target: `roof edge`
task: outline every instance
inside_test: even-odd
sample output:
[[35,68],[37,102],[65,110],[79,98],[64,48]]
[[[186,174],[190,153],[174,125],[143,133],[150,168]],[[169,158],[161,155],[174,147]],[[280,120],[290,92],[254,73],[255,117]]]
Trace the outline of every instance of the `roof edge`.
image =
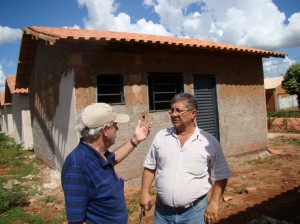
[[54,44],[57,40],[88,41],[92,40],[95,41],[120,42],[130,42],[151,44],[156,45],[160,45],[179,46],[189,48],[209,49],[219,51],[239,52],[249,54],[256,54],[262,57],[278,57],[285,58],[287,54],[266,50],[223,43],[198,39],[187,38],[167,36],[162,36],[150,34],[146,34],[123,32],[114,31],[81,29],[69,28],[51,27],[33,26],[24,28],[24,32],[31,35],[49,42]]

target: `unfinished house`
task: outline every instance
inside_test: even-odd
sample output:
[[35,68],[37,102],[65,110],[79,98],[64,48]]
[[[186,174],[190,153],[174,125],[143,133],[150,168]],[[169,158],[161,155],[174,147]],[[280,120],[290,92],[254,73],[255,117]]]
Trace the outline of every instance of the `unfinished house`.
[[13,119],[13,130],[14,128],[13,134],[14,140],[19,144],[21,144],[24,149],[33,149],[33,141],[31,123],[31,119],[29,106],[28,89],[22,88],[15,88],[16,78],[16,76],[7,76],[7,83],[10,88],[9,89],[11,90],[9,94],[11,94],[11,104]]
[[267,111],[276,111],[280,110],[295,111],[299,111],[297,97],[297,95],[291,95],[287,93],[286,92],[282,87],[283,76],[278,76],[280,77],[265,78],[264,81],[265,87],[266,101]]
[[15,136],[14,135],[13,121],[12,104],[12,93],[14,90],[12,85],[11,84],[10,80],[12,76],[6,76],[5,83],[5,89],[3,95],[3,102],[1,102],[1,109],[2,131],[7,135],[11,137]]
[[4,118],[3,110],[4,108],[3,109],[4,105],[4,92],[1,92],[0,95],[0,131],[5,133]]
[[34,148],[35,154],[52,167],[60,169],[66,156],[77,145],[79,137],[74,128],[78,116],[83,108],[90,103],[103,102],[111,104],[118,113],[126,113],[130,115],[132,121],[119,127],[117,141],[112,150],[129,140],[139,119],[153,122],[153,129],[149,138],[127,157],[124,162],[116,167],[120,176],[127,180],[141,176],[142,164],[154,135],[158,130],[171,125],[168,111],[170,107],[170,100],[176,93],[185,92],[193,93],[197,99],[199,110],[197,117],[197,125],[217,137],[220,141],[226,156],[237,155],[267,148],[267,125],[262,58],[273,57],[285,57],[284,54],[262,50],[219,43],[192,39],[108,31],[45,27],[26,27],[23,32],[17,72],[16,88],[29,88],[29,96],[32,124]]

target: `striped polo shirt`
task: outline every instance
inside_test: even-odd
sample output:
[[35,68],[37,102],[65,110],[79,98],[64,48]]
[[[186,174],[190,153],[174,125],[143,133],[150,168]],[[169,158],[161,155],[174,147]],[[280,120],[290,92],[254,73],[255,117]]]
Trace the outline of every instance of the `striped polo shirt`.
[[114,169],[114,165],[115,153],[107,151],[105,154],[106,160],[92,147],[80,140],[80,142],[76,148],[68,155],[64,163],[61,175],[61,179],[65,197],[65,202],[67,218],[69,222],[77,222],[84,221],[88,224],[91,223],[120,224],[127,223],[128,216],[124,194],[124,184],[122,179],[119,179]]

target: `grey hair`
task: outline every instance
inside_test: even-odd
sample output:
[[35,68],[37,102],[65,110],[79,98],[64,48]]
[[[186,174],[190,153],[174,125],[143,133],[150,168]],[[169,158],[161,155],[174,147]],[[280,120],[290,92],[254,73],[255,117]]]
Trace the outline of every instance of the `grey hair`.
[[177,102],[180,101],[184,101],[186,104],[186,106],[188,110],[192,110],[194,109],[198,110],[197,102],[194,96],[195,95],[193,95],[189,93],[180,93],[176,95],[171,99],[171,105],[172,105]]
[[[77,122],[75,126],[75,130],[77,130],[81,135],[84,139],[95,139],[99,137],[100,136],[100,132],[101,130],[105,125],[99,127],[93,128],[89,128],[84,125],[82,120],[80,117]],[[111,126],[113,125],[113,122],[110,122],[106,125]]]

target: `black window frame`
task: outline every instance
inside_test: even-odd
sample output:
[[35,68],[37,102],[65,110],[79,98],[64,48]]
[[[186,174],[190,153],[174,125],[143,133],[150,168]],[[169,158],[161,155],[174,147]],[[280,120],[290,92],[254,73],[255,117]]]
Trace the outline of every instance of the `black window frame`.
[[175,95],[184,91],[184,84],[183,75],[179,73],[149,73],[147,74],[148,86],[149,106],[149,110],[152,111],[162,111],[169,110],[170,108],[170,101]]
[[116,105],[119,104],[123,104],[125,103],[124,90],[124,78],[123,74],[98,74],[96,77],[96,94],[97,102],[103,102]]

